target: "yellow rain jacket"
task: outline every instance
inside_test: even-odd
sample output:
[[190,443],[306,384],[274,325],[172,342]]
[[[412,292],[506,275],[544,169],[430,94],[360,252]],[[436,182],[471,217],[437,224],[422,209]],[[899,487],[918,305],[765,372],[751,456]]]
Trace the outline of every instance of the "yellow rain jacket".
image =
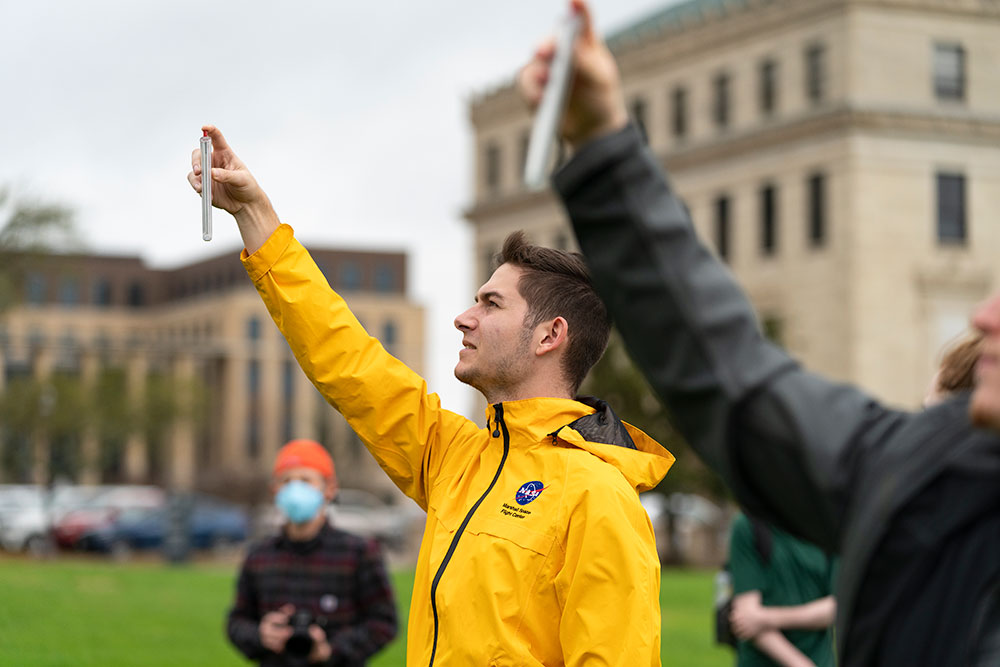
[[422,666],[604,666],[641,667],[660,664],[659,565],[652,526],[636,494],[657,484],[673,463],[673,455],[642,432],[617,420],[605,404],[553,398],[536,398],[488,406],[486,430],[458,414],[442,409],[436,394],[428,394],[424,380],[391,355],[363,329],[340,296],[335,293],[287,225],[280,226],[263,247],[243,261],[262,298],[308,377],[347,420],[392,480],[428,513],[415,576],[407,637],[407,666]]

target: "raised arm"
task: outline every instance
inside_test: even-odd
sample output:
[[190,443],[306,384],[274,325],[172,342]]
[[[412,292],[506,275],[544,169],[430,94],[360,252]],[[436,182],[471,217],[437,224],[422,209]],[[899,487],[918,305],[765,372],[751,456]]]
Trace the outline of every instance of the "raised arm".
[[[577,77],[567,108],[565,135],[577,150],[572,160],[555,177],[555,186],[564,203],[600,294],[604,298],[634,360],[673,415],[674,423],[704,460],[721,473],[744,506],[829,550],[836,550],[845,503],[843,493],[855,476],[855,454],[888,414],[862,393],[803,372],[783,351],[766,341],[760,331],[753,308],[728,272],[698,240],[684,205],[673,192],[655,157],[616,110],[624,97],[612,57],[598,39],[581,39],[576,46]],[[547,76],[548,55],[543,46],[519,77],[528,102],[537,100],[537,89]]]
[[[365,331],[342,297],[332,289],[307,251],[297,241],[290,226],[281,224],[267,197],[245,165],[236,156],[219,130],[210,125],[203,128],[213,139],[213,204],[234,214],[246,247],[241,259],[273,319],[284,336],[301,367],[326,400],[342,414],[384,470],[401,489],[426,510],[431,484],[447,458],[474,455],[468,448],[448,446],[456,437],[479,430],[473,422],[441,408],[437,395],[429,393],[423,379],[389,353]],[[188,180],[196,191],[201,191],[199,151],[194,151]]]

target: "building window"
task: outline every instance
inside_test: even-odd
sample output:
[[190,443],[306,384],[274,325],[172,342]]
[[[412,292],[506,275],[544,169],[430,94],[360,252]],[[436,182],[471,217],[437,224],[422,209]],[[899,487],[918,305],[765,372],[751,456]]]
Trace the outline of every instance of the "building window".
[[58,343],[58,351],[56,363],[61,369],[76,368],[79,363],[79,344],[72,329],[67,329],[63,334]]
[[731,235],[730,212],[730,198],[727,196],[719,196],[715,202],[715,242],[717,253],[721,259],[728,262],[730,258],[730,245]]
[[46,337],[44,331],[40,328],[36,326],[32,326],[28,333],[27,339],[28,347],[32,350],[36,350],[42,347],[46,344]]
[[343,289],[352,290],[357,290],[361,288],[362,282],[362,273],[361,268],[356,261],[345,261],[340,268],[340,283]]
[[397,326],[393,320],[388,320],[384,322],[382,329],[382,335],[381,339],[384,346],[387,350],[391,350],[396,344],[398,337]]
[[295,385],[295,363],[291,360],[286,359],[282,363],[282,392],[284,415],[282,431],[284,441],[290,441],[294,436],[294,407]]
[[687,96],[687,89],[679,85],[671,92],[672,104],[671,128],[673,136],[678,139],[682,139],[686,136],[688,131]]
[[394,267],[388,264],[380,264],[376,266],[374,276],[374,286],[376,291],[381,292],[391,292],[395,289],[396,275]]
[[807,47],[805,52],[806,92],[807,99],[814,104],[823,101],[826,93],[826,54],[825,47],[820,44],[814,44]]
[[93,304],[99,306],[107,306],[111,305],[112,299],[111,284],[106,278],[98,278],[93,284]]
[[523,181],[530,141],[530,130],[525,130],[521,132],[519,140],[519,152],[518,171],[520,179]]
[[260,364],[258,360],[254,359],[248,360],[247,377],[248,395],[251,397],[255,397],[259,394],[260,384]]
[[140,283],[134,282],[129,285],[127,293],[127,304],[131,307],[140,307],[145,305],[145,295],[143,287]]
[[647,122],[647,116],[646,103],[644,99],[640,97],[635,97],[630,104],[630,116],[638,129],[644,141],[648,143]]
[[101,359],[106,359],[109,357],[112,346],[112,342],[110,337],[106,331],[102,330],[96,333],[93,343],[94,347]]
[[823,173],[813,173],[808,179],[808,236],[810,247],[817,248],[825,245],[827,233],[827,213],[826,178]]
[[777,107],[778,82],[777,77],[777,64],[775,60],[768,59],[761,63],[759,70],[759,96],[760,110],[763,115],[768,116],[772,115],[775,111]]
[[75,278],[68,276],[63,276],[60,281],[59,290],[59,303],[64,306],[74,306],[79,304],[79,286]]
[[497,252],[489,247],[485,249],[483,256],[483,275],[482,282],[484,283],[488,282],[496,268]]
[[46,294],[46,279],[44,275],[37,273],[32,273],[27,276],[26,283],[26,300],[29,305],[40,305],[45,302]]
[[286,403],[291,403],[295,393],[295,375],[296,364],[291,360],[286,360],[282,362],[282,395]]
[[259,317],[252,317],[247,320],[247,338],[252,341],[260,340],[261,335],[261,323]]
[[933,68],[935,96],[940,100],[963,100],[965,96],[965,51],[961,45],[951,44],[935,44]]
[[256,411],[251,409],[251,413],[248,417],[247,436],[247,455],[251,460],[256,459],[259,455],[261,450],[260,443],[260,432],[259,419]]
[[951,173],[937,173],[937,234],[938,242],[942,244],[964,244],[966,240],[967,229],[966,225],[965,176],[961,174]]
[[760,190],[760,244],[761,252],[765,257],[773,256],[777,249],[777,216],[776,187],[772,184],[766,184]]
[[485,153],[485,182],[488,189],[492,192],[496,192],[500,188],[501,172],[501,155],[500,148],[495,142],[491,142],[486,146]]
[[715,78],[713,84],[714,95],[713,100],[713,116],[716,126],[721,129],[728,127],[730,120],[730,76],[725,73],[720,73]]

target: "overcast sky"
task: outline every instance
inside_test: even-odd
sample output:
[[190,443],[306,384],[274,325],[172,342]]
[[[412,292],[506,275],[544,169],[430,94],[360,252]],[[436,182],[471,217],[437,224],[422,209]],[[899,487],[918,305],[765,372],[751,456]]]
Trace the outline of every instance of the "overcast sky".
[[[216,210],[214,241],[201,241],[200,204],[184,178],[203,123],[216,123],[268,193],[283,221],[291,223],[305,245],[406,250],[410,257],[410,296],[426,308],[428,381],[449,408],[468,414],[472,395],[451,376],[461,339],[450,323],[472,300],[471,232],[460,212],[470,203],[472,151],[466,104],[471,95],[509,79],[565,11],[567,0],[510,0],[490,3],[471,0],[415,0],[265,2],[260,0],[139,2],[131,0],[0,2],[0,90],[3,96],[0,127],[0,184],[13,186],[15,193],[63,202],[73,207],[90,251],[137,254],[155,267],[169,267],[242,247],[231,216]],[[618,28],[676,0],[593,0],[593,11],[602,30]]]

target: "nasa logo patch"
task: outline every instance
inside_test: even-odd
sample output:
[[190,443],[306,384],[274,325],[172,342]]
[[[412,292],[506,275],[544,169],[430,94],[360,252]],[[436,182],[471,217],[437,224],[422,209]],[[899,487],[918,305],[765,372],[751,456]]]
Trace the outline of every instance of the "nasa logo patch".
[[516,502],[520,505],[526,505],[535,500],[541,493],[544,489],[544,484],[540,481],[530,481],[522,485],[515,495]]

